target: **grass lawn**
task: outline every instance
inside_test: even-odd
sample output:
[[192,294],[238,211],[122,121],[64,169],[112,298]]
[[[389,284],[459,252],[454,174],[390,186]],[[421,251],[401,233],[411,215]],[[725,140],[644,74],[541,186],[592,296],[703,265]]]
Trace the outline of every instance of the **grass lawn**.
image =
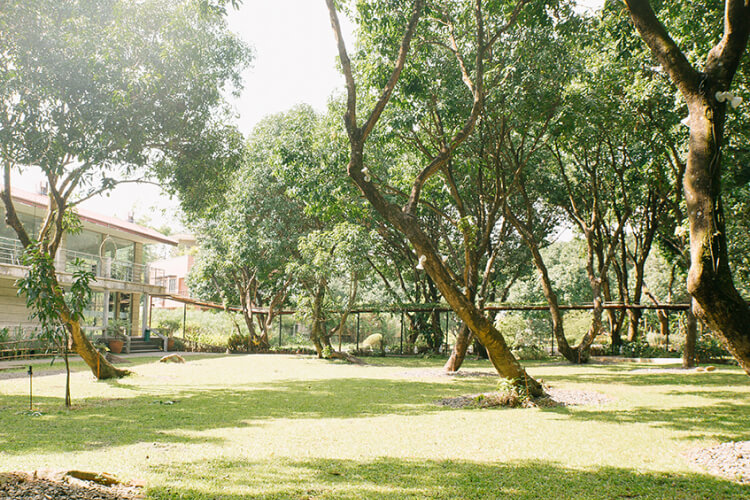
[[[530,409],[450,409],[433,404],[440,398],[493,390],[498,380],[487,376],[448,377],[435,374],[443,360],[373,358],[370,366],[355,366],[303,357],[272,355],[204,355],[187,358],[188,364],[159,364],[155,358],[140,358],[130,367],[136,374],[118,381],[96,382],[85,369],[72,374],[73,411],[63,409],[64,375],[35,367],[35,408],[42,416],[28,415],[28,377],[18,371],[16,378],[0,379],[0,470],[73,469],[113,473],[124,480],[145,480],[147,498],[311,498],[714,498],[750,498],[750,488],[710,476],[690,464],[683,454],[692,448],[710,446],[722,441],[750,439],[750,379],[737,368],[721,368],[715,373],[665,374],[629,373],[640,365],[576,366],[532,363],[528,371],[555,387],[598,391],[613,398],[605,405]],[[488,364],[470,361],[464,370],[492,372]]]

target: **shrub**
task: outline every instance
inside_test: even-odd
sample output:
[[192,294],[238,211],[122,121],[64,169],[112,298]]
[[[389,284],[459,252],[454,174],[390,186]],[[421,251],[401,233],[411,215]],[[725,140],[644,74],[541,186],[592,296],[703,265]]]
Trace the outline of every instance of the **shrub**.
[[177,319],[168,318],[164,318],[157,321],[156,328],[162,330],[164,334],[170,336],[174,335],[177,331],[181,329],[182,325],[181,321]]
[[495,327],[506,339],[511,348],[534,343],[534,337],[532,332],[529,328],[527,322],[519,315],[510,313],[504,314],[498,316],[495,322]]
[[[194,343],[216,346],[228,347],[228,340],[230,336],[237,333],[235,324],[231,315],[223,311],[205,311],[189,308],[186,315],[185,334],[185,339]],[[164,334],[181,336],[183,327],[183,309],[177,309],[171,310],[153,309],[152,325],[156,328],[161,330]],[[244,321],[238,313],[234,318],[244,329]]]
[[679,357],[680,353],[676,351],[669,351],[664,348],[656,346],[651,346],[648,342],[641,340],[637,340],[633,342],[624,342],[621,347],[621,355],[626,357],[635,358],[674,357]]
[[548,353],[542,348],[535,345],[522,345],[511,349],[515,357],[520,360],[545,360],[549,359]]
[[247,336],[236,333],[230,336],[227,340],[227,347],[230,351],[237,352],[250,352],[252,345],[251,338]]
[[[520,379],[513,379],[501,378],[498,383],[497,390],[499,394],[496,403],[503,406],[512,407],[525,407],[534,405],[532,399],[526,387],[520,383]],[[477,403],[482,406],[483,401],[480,399]]]
[[701,363],[715,363],[723,360],[723,358],[731,356],[729,352],[725,350],[719,340],[712,335],[704,335],[696,341],[695,352],[697,360]]
[[323,358],[328,359],[330,359],[332,355],[333,352],[331,346],[327,345],[323,348],[322,354]]

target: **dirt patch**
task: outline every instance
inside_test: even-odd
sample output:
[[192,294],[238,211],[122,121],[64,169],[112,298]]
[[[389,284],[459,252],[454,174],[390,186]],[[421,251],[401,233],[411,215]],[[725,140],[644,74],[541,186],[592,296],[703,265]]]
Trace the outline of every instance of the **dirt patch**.
[[750,485],[750,441],[741,441],[739,442],[725,442],[713,447],[693,450],[687,453],[688,458],[705,469],[711,474],[747,485]]
[[36,471],[32,472],[18,472],[0,473],[0,499],[54,500],[59,499],[84,500],[131,500],[144,498],[140,485],[119,483],[108,486],[92,481],[88,481],[77,479],[59,471]]
[[712,366],[708,366],[706,367],[684,368],[642,368],[629,371],[630,374],[685,374],[683,375],[701,373],[705,374],[708,373],[715,372],[716,368]]
[[498,378],[497,372],[464,371],[448,372],[440,368],[434,369],[414,369],[407,371],[397,373],[396,375],[400,377],[411,379],[439,377],[454,377],[458,378],[469,377],[491,377]]
[[524,400],[504,392],[491,392],[474,394],[442,399],[436,402],[437,405],[455,408],[488,408],[501,406],[506,407],[550,407],[584,405],[600,405],[613,400],[610,396],[592,391],[585,391],[550,388],[546,390],[546,396]]

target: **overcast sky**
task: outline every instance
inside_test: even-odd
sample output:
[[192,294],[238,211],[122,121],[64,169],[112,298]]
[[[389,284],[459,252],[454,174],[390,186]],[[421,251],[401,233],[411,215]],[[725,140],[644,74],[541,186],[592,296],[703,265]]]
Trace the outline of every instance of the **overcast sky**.
[[[336,68],[336,48],[324,0],[245,0],[239,10],[230,10],[229,19],[230,29],[253,47],[255,56],[251,67],[243,73],[244,89],[239,99],[231,99],[231,103],[238,116],[238,126],[246,135],[260,119],[269,114],[281,112],[299,103],[308,103],[320,111],[324,110],[328,98],[334,91],[343,87],[343,78]],[[168,198],[158,187],[149,185],[124,185],[117,188],[107,197],[99,197],[86,202],[83,207],[125,219],[132,210],[137,218],[147,217],[153,226],[171,225],[176,231],[181,229],[176,218],[177,202]],[[19,187],[33,192],[38,188],[41,178],[40,172],[29,171],[20,176],[16,175],[13,182]],[[581,0],[583,5],[598,7],[604,0]],[[352,25],[342,19],[347,38],[351,38]]]

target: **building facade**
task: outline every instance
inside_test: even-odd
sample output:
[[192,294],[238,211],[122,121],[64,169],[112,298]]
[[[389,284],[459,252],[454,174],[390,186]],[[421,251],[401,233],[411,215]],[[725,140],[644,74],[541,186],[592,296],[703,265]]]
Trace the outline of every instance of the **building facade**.
[[[186,298],[190,297],[190,294],[187,281],[189,273],[195,262],[195,258],[194,251],[196,243],[196,238],[190,234],[181,233],[169,236],[178,243],[174,256],[166,259],[155,261],[152,265],[164,271],[165,286],[169,295],[178,296]],[[165,297],[161,298],[154,297],[152,301],[152,307],[162,309],[170,309],[183,308],[185,304]]]
[[[80,208],[77,212],[83,229],[75,234],[66,234],[55,258],[59,281],[64,286],[71,283],[74,264],[83,262],[96,276],[92,283],[93,299],[84,313],[83,328],[89,336],[104,334],[109,326],[117,325],[130,337],[141,336],[147,325],[150,296],[165,294],[167,285],[163,270],[144,263],[144,245],[156,244],[177,245],[177,241],[149,228]],[[21,335],[28,336],[38,326],[30,318],[30,312],[25,305],[25,297],[19,296],[15,282],[26,274],[26,269],[21,265],[22,247],[13,229],[5,223],[4,207],[0,204],[1,221],[0,226],[0,329],[5,328],[17,338]],[[12,196],[19,216],[30,235],[35,235],[47,212],[48,196],[26,192],[13,188]]]

